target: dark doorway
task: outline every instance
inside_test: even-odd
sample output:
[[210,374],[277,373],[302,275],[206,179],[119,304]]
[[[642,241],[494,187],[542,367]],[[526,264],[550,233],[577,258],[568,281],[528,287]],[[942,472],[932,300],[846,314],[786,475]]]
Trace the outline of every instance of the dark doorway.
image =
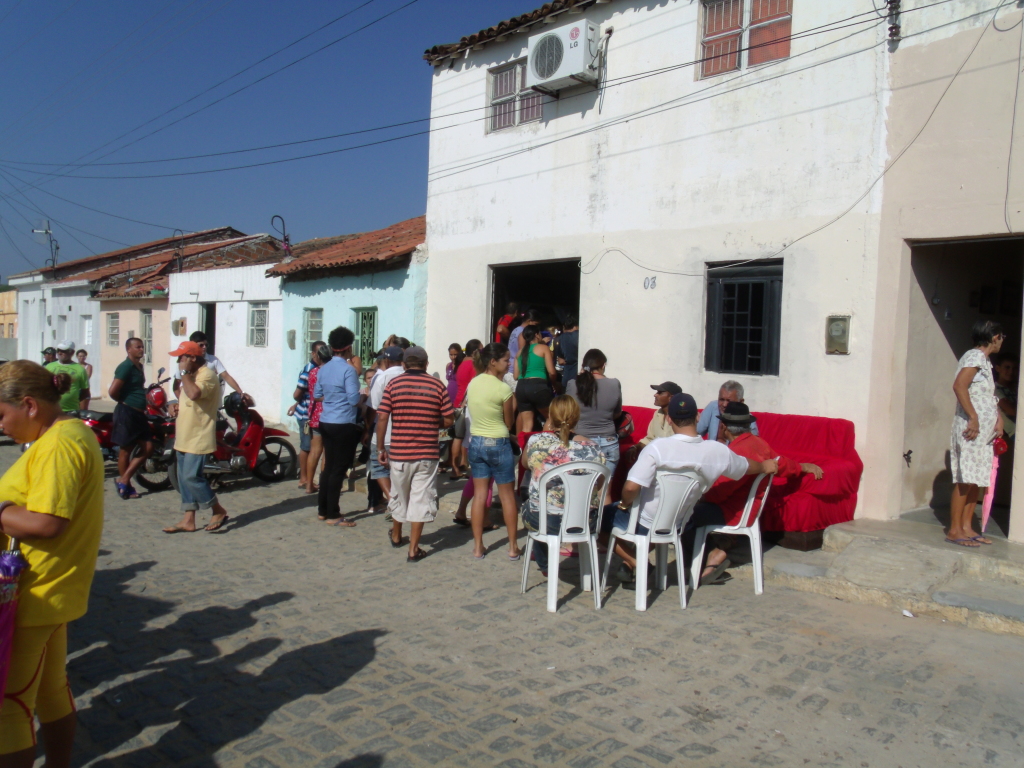
[[509,302],[516,302],[522,312],[532,308],[542,313],[544,327],[562,324],[566,316],[570,314],[578,318],[580,295],[580,276],[579,261],[575,259],[563,261],[550,261],[511,266],[493,266],[493,296],[488,340],[493,340],[495,329]]
[[207,336],[207,352],[211,354],[216,354],[215,350],[216,336],[216,303],[200,304],[199,329]]
[[[950,431],[956,403],[952,388],[959,358],[972,347],[971,326],[980,319],[1001,322],[1007,335],[1002,351],[1003,357],[1020,360],[1022,300],[1024,296],[1024,239],[1007,237],[998,239],[949,241],[913,244],[911,258],[913,280],[910,298],[904,436],[904,484],[901,507],[908,517],[923,522],[937,521],[947,525],[952,476],[949,464]],[[998,536],[1008,532],[1015,436],[1008,441],[1012,449],[1001,457],[988,533]],[[1016,398],[1017,380],[1006,389]]]

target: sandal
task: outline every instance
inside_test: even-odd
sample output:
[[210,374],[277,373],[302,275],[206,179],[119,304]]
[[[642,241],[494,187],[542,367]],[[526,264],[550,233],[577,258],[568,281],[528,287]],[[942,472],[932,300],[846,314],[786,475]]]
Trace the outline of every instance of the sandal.
[[723,575],[727,568],[731,565],[730,561],[726,558],[717,565],[713,567],[713,569],[709,574],[701,576],[700,580],[700,584],[708,585],[718,583],[720,582],[724,584]]
[[211,520],[211,523],[206,526],[204,530],[207,532],[214,532],[220,530],[226,522],[230,519],[228,515],[225,514],[219,521],[215,523]]
[[127,495],[123,498],[130,499],[136,499],[141,497],[137,490],[133,487],[131,483],[126,484]]
[[407,556],[406,563],[417,562],[425,558],[429,553],[421,549],[417,548],[417,550],[415,554]]
[[978,535],[976,536],[970,537],[972,541],[975,541],[983,545],[991,545],[994,543],[983,535]]
[[408,540],[403,538],[397,544],[392,537],[391,531],[387,531],[388,537],[390,543],[393,548],[400,548],[409,542]]
[[471,527],[471,521],[467,518],[463,518],[453,517],[452,523],[464,527]]
[[[950,539],[946,538],[945,541],[948,543],[968,548],[979,548],[980,544],[974,541],[974,539],[970,538]],[[973,543],[967,543],[969,542],[975,542]]]
[[513,556],[510,551],[508,554],[508,559],[513,562],[517,562],[521,559],[522,553],[520,552]]
[[356,527],[356,523],[347,519],[343,517],[335,519],[329,519],[324,521],[329,525],[337,527]]

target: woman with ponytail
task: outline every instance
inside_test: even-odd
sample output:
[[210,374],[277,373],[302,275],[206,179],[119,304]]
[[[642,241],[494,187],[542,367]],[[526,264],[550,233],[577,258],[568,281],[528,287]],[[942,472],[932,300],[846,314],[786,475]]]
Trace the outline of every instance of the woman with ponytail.
[[[547,471],[560,465],[575,461],[605,462],[595,442],[574,432],[580,417],[580,410],[576,400],[567,395],[559,395],[551,401],[548,417],[543,431],[530,437],[522,456],[522,465],[531,472],[528,500],[522,505],[522,516],[524,525],[528,530],[539,531],[539,478]],[[561,511],[564,505],[564,488],[559,480],[548,484],[547,511],[548,534],[556,534],[561,524]],[[548,550],[547,545],[534,541],[536,561],[542,573],[547,574]],[[597,509],[596,505],[592,511],[592,525],[596,525]]]
[[15,538],[28,565],[21,575],[9,669],[0,717],[0,765],[32,766],[36,755],[35,716],[39,721],[47,766],[63,768],[70,765],[76,724],[75,708],[66,672],[67,624],[86,613],[103,525],[103,459],[96,437],[80,420],[68,417],[61,409],[60,398],[72,386],[68,374],[53,374],[34,362],[19,359],[0,367],[0,428],[19,444],[32,443],[0,480],[0,533],[4,533],[3,548],[8,549]]
[[[575,398],[580,408],[579,433],[592,439],[597,445],[613,475],[620,458],[619,443],[616,422],[622,414],[622,403],[621,386],[619,380],[605,377],[607,358],[600,349],[590,349],[584,355],[580,372],[566,387],[566,394]],[[610,487],[606,497],[606,503],[611,503]]]
[[534,324],[525,327],[520,336],[521,348],[514,362],[514,374],[516,381],[515,394],[519,412],[516,432],[532,432],[535,428],[535,412],[542,424],[547,419],[549,406],[553,396],[551,382],[555,380],[556,375],[553,356],[550,348],[540,339],[540,328]]

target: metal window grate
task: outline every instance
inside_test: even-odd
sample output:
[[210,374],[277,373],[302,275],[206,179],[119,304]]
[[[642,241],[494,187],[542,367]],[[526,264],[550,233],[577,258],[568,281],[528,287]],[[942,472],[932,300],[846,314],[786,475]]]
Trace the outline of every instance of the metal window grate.
[[767,262],[752,268],[711,265],[714,269],[709,273],[705,349],[705,369],[724,373],[778,375],[779,369],[782,281],[782,262]]
[[[702,60],[700,74],[703,78],[790,57],[792,27],[792,14],[793,0],[736,0],[703,0]],[[744,61],[743,49],[748,50]]]
[[357,328],[355,346],[353,353],[361,357],[365,362],[367,356],[373,354],[377,349],[377,307],[354,310],[356,317],[356,324]]
[[251,302],[249,316],[249,346],[256,347],[268,347],[268,339],[269,302]]
[[489,132],[499,131],[525,123],[541,120],[543,115],[543,95],[526,88],[526,62],[522,60],[489,72],[490,113],[487,125]]
[[145,363],[152,363],[152,310],[140,310],[140,335],[144,344],[145,352]]

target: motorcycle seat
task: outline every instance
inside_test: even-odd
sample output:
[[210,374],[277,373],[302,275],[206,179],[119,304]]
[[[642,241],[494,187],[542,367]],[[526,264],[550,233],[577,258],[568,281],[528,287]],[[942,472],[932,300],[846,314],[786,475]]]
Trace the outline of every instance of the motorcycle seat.
[[112,421],[113,417],[112,413],[103,412],[91,410],[78,410],[78,417],[85,420],[89,420],[101,422],[108,421]]

